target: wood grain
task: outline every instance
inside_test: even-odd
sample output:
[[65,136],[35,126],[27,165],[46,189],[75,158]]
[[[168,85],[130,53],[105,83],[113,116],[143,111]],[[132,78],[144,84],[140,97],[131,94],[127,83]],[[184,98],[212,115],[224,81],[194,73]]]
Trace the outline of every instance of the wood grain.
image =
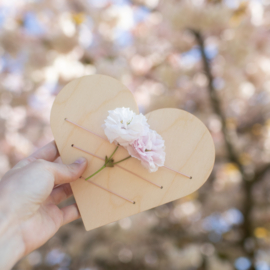
[[[215,153],[213,141],[209,132],[202,122],[191,114],[182,110],[169,108],[154,111],[146,115],[151,128],[157,131],[165,139],[166,155],[166,166],[192,176],[192,180],[187,178],[163,167],[154,173],[150,173],[141,165],[139,160],[132,158],[119,164],[153,182],[163,186],[161,189],[117,167],[105,169],[91,179],[94,182],[136,202],[133,204],[106,191],[82,179],[73,182],[71,186],[83,220],[86,230],[90,230],[123,218],[183,197],[197,190],[208,178],[213,168]],[[104,162],[70,146],[74,144],[103,158],[113,152],[115,145],[73,125],[64,120],[66,118],[93,131],[102,136],[106,137],[101,126],[108,115],[108,110],[112,110],[118,107],[128,107],[135,112],[139,113],[137,105],[131,92],[117,80],[104,75],[90,75],[72,81],[63,88],[56,98],[51,111],[51,128],[62,159],[64,163],[70,163],[82,156],[88,159],[89,165],[83,176],[89,176],[102,166]],[[119,148],[114,157],[116,161],[129,155],[125,149]]]

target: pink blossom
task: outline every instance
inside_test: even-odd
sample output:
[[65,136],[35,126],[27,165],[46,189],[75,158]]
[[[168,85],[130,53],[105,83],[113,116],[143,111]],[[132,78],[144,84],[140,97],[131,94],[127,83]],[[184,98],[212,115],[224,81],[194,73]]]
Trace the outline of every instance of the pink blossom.
[[162,138],[156,131],[149,129],[147,133],[144,135],[140,137],[132,144],[127,146],[128,151],[131,156],[141,160],[142,165],[150,171],[148,172],[153,172],[157,171],[158,167],[163,166],[165,161],[165,150],[164,141]]

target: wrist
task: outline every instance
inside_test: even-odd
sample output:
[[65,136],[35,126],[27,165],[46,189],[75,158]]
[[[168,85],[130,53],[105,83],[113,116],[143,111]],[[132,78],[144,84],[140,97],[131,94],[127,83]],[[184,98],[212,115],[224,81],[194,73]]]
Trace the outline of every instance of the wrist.
[[6,270],[11,269],[18,260],[23,256],[25,247],[24,248],[24,243],[20,233],[20,227],[15,217],[9,209],[7,202],[5,202],[3,196],[0,200],[0,270]]

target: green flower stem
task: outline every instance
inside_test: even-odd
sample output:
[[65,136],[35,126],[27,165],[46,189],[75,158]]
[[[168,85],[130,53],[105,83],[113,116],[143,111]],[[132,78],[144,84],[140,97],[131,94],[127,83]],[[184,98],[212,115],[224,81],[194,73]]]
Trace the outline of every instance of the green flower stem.
[[105,163],[101,168],[91,175],[89,177],[85,178],[85,182],[86,181],[97,174],[98,173],[105,168],[107,164],[111,159],[119,147],[119,145],[117,145],[117,146],[111,155],[108,159],[107,163],[106,161]]
[[101,168],[91,175],[89,177],[85,178],[85,182],[86,181],[98,173],[106,167],[105,163]]
[[110,160],[113,156],[119,147],[119,144],[118,144],[114,151],[111,155],[108,160]]
[[113,165],[117,164],[130,158],[132,157],[130,156],[127,157],[119,161],[113,163]]

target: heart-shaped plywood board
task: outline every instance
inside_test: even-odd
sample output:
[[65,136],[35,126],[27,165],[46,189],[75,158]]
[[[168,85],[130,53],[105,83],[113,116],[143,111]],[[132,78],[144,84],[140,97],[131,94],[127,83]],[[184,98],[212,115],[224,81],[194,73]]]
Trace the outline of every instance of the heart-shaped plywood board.
[[[164,167],[159,168],[156,172],[151,173],[141,165],[140,161],[134,158],[129,159],[119,164],[129,172],[118,167],[106,168],[89,180],[99,185],[98,186],[81,178],[71,184],[72,190],[84,223],[86,230],[90,230],[126,217],[169,202],[190,194],[198,189],[208,178],[214,165],[215,151],[212,138],[208,130],[200,120],[186,111],[170,108],[152,111],[146,115],[150,128],[158,132],[164,138],[166,155],[165,166],[193,177],[191,179]],[[113,152],[115,145],[65,120],[67,119],[106,138],[102,125],[107,117],[109,110],[113,110],[119,107],[128,107],[137,114],[139,113],[138,107],[131,92],[117,80],[104,75],[90,75],[73,80],[64,87],[57,96],[54,102],[51,113],[51,128],[63,163],[71,163],[83,155],[88,161],[88,166],[82,177],[86,178],[99,169],[105,162],[89,154],[71,146],[73,144],[80,148],[103,158]],[[120,147],[114,156],[115,161],[120,160],[128,156],[127,150]],[[134,204],[99,187],[104,187],[135,202]],[[142,179],[142,178],[164,187],[162,189]],[[139,177],[129,171],[136,173]]]

